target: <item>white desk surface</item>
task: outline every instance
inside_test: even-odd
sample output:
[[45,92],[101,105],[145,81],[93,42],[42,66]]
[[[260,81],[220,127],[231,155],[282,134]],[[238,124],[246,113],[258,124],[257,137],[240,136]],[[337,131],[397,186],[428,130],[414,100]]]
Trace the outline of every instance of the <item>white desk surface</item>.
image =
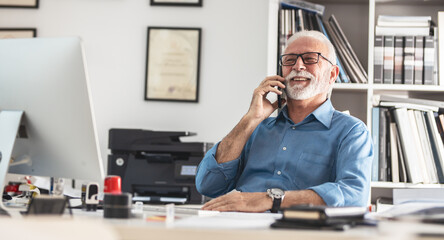
[[[187,227],[180,227],[162,222],[147,221],[147,217],[163,214],[156,212],[145,212],[143,217],[128,219],[104,219],[102,209],[95,212],[86,212],[75,209],[73,218],[67,215],[60,217],[0,217],[0,229],[1,239],[51,239],[111,239],[144,239],[167,240],[171,239],[178,240],[251,240],[290,239],[336,239],[340,240],[357,239],[422,239],[416,236],[417,232],[426,233],[435,233],[444,234],[444,225],[427,225],[410,222],[382,222],[379,227],[358,227],[342,232],[335,231],[305,230],[279,230],[267,228],[219,229],[199,226]],[[202,217],[211,222],[214,217]],[[423,238],[430,240],[431,238]]]

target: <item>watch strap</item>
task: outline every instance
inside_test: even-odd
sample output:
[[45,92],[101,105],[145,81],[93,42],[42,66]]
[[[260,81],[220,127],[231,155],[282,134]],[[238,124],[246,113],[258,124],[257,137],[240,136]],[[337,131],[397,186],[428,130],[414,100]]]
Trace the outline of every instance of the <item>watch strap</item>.
[[272,207],[270,211],[272,213],[277,213],[280,207],[282,199],[280,198],[273,198],[273,202]]

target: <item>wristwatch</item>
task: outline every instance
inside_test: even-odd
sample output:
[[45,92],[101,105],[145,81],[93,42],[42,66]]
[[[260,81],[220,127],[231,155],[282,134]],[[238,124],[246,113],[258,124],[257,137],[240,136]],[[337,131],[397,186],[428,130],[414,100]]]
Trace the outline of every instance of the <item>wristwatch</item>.
[[267,195],[271,198],[273,202],[272,207],[270,210],[272,213],[277,213],[280,207],[285,195],[285,193],[282,189],[276,188],[269,188],[271,189],[267,189]]

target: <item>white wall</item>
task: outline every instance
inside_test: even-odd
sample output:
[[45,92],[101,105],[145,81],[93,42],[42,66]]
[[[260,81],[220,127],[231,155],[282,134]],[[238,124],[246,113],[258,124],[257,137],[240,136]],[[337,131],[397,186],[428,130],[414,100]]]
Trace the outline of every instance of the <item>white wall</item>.
[[[203,7],[155,7],[149,5],[149,0],[40,0],[40,9],[16,9],[0,8],[0,27],[36,27],[38,37],[81,36],[84,41],[89,73],[92,84],[92,91],[102,156],[106,166],[108,150],[108,129],[121,127],[159,130],[188,131],[197,132],[198,136],[183,140],[217,142],[231,130],[248,108],[252,91],[266,75],[267,57],[268,0],[203,0]],[[147,30],[147,26],[202,27],[199,103],[181,103],[144,101],[144,89]]]

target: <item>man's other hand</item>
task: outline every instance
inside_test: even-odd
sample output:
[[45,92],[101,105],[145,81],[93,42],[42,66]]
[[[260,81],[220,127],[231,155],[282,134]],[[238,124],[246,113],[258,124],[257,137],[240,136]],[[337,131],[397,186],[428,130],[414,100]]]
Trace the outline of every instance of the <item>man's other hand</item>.
[[243,192],[233,191],[217,198],[213,199],[205,204],[202,208],[202,210],[227,211],[254,212],[263,212],[271,209],[272,205],[272,201],[270,197],[264,192]]

